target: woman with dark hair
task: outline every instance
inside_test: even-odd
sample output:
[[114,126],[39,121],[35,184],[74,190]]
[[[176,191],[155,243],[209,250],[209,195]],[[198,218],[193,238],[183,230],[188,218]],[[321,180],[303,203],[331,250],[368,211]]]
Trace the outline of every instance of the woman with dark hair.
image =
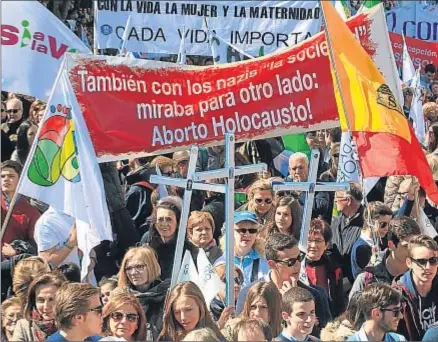
[[268,235],[275,233],[281,233],[294,236],[298,240],[300,239],[300,235],[302,220],[302,210],[298,200],[292,197],[288,196],[282,198],[278,201],[277,206],[275,211],[275,215],[273,224],[269,227],[269,231]]
[[[171,277],[176,246],[182,203],[181,198],[170,196],[161,200],[154,209],[151,229],[143,236],[142,243],[151,247],[156,252],[161,269],[161,279],[166,279]],[[184,245],[183,255],[185,251],[189,249],[196,264],[198,248],[186,239]]]
[[180,282],[171,291],[166,304],[163,320],[163,328],[158,339],[161,341],[180,341],[190,332],[196,329],[205,328],[211,328],[219,339],[224,340],[223,336],[214,322],[207,308],[204,297],[198,286],[191,282]]
[[27,120],[21,123],[17,131],[17,137],[16,150],[12,153],[11,160],[19,162],[23,167],[25,163],[31,147],[37,133],[38,127],[35,123],[30,120]]
[[55,333],[58,329],[55,323],[54,301],[56,293],[63,283],[67,281],[64,275],[57,271],[42,274],[34,279],[28,288],[27,295],[24,307],[24,319],[18,321],[11,341],[45,341],[51,335]]

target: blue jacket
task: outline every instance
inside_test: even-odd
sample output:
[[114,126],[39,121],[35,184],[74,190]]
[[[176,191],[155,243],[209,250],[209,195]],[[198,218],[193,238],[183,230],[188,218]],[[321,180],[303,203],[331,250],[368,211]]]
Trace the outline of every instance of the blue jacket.
[[438,325],[436,324],[432,326],[426,331],[426,332],[422,340],[423,341],[434,342],[438,341]]
[[[255,249],[252,249],[246,256],[242,257],[234,256],[234,264],[241,269],[243,273],[244,279],[243,287],[248,285],[254,281],[254,279],[251,280],[251,276],[253,271],[254,260],[259,259],[259,262],[257,276],[255,280],[262,278],[269,273],[269,267],[266,259],[261,257]],[[224,254],[215,261],[215,266],[225,263],[225,254]]]
[[[393,332],[389,332],[384,335],[383,341],[407,341],[405,337],[402,335]],[[366,336],[364,332],[358,331],[352,336],[347,339],[347,341],[369,341]]]
[[[53,334],[46,339],[46,341],[58,342],[59,341],[69,341],[63,337],[58,330],[57,332]],[[94,335],[96,336],[91,336],[85,339],[85,341],[99,341],[102,337],[103,336]]]

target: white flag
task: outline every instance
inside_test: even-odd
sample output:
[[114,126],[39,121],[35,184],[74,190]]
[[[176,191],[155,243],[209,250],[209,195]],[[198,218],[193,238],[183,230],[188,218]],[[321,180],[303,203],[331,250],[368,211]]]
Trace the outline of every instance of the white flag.
[[103,240],[112,240],[112,232],[103,184],[102,177],[91,140],[78,103],[73,91],[66,71],[61,69],[48,104],[47,109],[23,170],[18,192],[46,203],[58,210],[76,219],[77,223],[78,247],[84,254],[82,262],[82,280],[87,276],[90,259],[89,252]]
[[423,234],[430,236],[431,238],[435,238],[438,234],[436,230],[430,221],[422,208],[420,208],[419,217],[418,221],[421,232]]
[[127,46],[129,34],[130,31],[132,26],[131,24],[132,16],[130,15],[127,20],[124,30],[120,46],[119,51],[119,56],[123,56],[126,55],[127,51]]
[[186,53],[185,42],[186,30],[184,25],[182,32],[180,46],[179,50],[177,63],[180,64],[185,65],[186,63]]
[[404,83],[406,83],[414,78],[415,74],[415,69],[411,58],[409,54],[404,34],[402,34],[403,40],[403,49],[402,70],[402,79]]
[[38,1],[2,1],[1,5],[2,13],[1,37],[2,53],[1,63],[2,77],[2,90],[20,93],[36,97],[47,102],[53,86],[65,52],[74,52],[91,53],[81,40],[62,22]]
[[[349,132],[343,132],[341,139],[339,160],[337,178],[337,182],[357,182],[361,183],[361,180],[359,170],[358,157],[355,145],[353,140]],[[380,177],[369,177],[364,179],[363,185],[364,187],[363,191],[364,197],[371,191],[378,181]]]
[[186,250],[183,259],[179,275],[178,274],[178,279],[176,283],[182,282],[185,281],[190,281],[194,283],[198,286],[200,287],[199,275],[195,265],[192,257],[190,251]]
[[344,5],[342,0],[335,0],[335,8],[338,13],[344,21],[348,19],[346,12],[345,14],[345,10]]
[[220,290],[225,288],[225,284],[222,282],[209,261],[205,252],[201,247],[198,254],[197,262],[199,273],[199,282],[200,288],[203,293],[208,308],[210,307],[210,303],[216,296],[219,291]]
[[413,96],[409,114],[410,119],[412,119],[416,136],[420,143],[423,143],[426,133],[424,118],[423,113],[423,106],[421,97],[422,91],[421,83],[420,78],[420,66],[416,72],[413,79],[412,78],[411,86],[414,90],[414,96]]

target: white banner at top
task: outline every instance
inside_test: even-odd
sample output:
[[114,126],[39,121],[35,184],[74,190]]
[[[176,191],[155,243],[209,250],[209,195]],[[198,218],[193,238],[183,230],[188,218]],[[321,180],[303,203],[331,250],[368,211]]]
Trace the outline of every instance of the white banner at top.
[[[204,21],[206,17],[209,28],[226,41],[238,47],[247,53],[258,56],[261,50],[265,55],[278,49],[296,44],[320,31],[322,16],[318,1],[156,1],[113,1],[97,0],[95,4],[95,48],[120,48],[128,17],[132,18],[129,27],[128,41],[126,47],[128,51],[155,53],[178,53],[181,40],[182,32],[186,33],[185,43],[187,55],[195,55],[212,56],[211,49],[209,43],[209,37]],[[217,39],[212,42],[218,47],[224,43]]]

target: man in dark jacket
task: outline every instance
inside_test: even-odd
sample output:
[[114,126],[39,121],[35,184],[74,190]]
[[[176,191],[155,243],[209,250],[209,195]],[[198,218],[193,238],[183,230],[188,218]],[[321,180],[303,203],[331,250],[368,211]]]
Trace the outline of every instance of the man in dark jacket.
[[381,282],[391,284],[394,278],[406,272],[407,268],[406,262],[407,256],[407,248],[409,240],[415,236],[420,234],[420,230],[418,225],[413,219],[406,217],[394,218],[390,223],[389,228],[391,235],[388,240],[388,249],[378,254],[376,259],[371,259],[370,265],[366,267],[363,273],[359,274],[355,280],[350,293],[350,299],[358,292],[363,291],[366,286],[372,283]]
[[417,341],[422,339],[428,328],[438,322],[438,279],[437,275],[438,263],[438,244],[431,237],[424,235],[419,235],[414,237],[409,241],[408,250],[408,257],[406,261],[409,270],[394,281],[394,285],[396,285],[403,294],[406,303],[402,311],[403,317],[398,327],[398,332],[406,337],[409,341]]
[[351,183],[349,191],[337,191],[335,197],[335,201],[338,210],[341,214],[341,216],[333,217],[331,227],[333,235],[332,242],[332,247],[334,254],[339,256],[339,262],[342,266],[343,275],[349,278],[350,283],[355,282],[352,276],[351,263],[351,253],[354,242],[359,238],[364,222],[364,208],[361,204],[363,197],[359,184]]
[[[327,295],[325,290],[318,286],[308,285],[299,280],[301,263],[304,259],[304,254],[298,250],[298,242],[293,236],[276,233],[271,235],[267,239],[265,249],[266,259],[271,270],[269,274],[264,278],[257,281],[271,282],[275,284],[281,293],[286,292],[290,287],[297,286],[306,289],[311,292],[315,299],[316,316],[319,322],[319,328],[323,328],[331,319],[331,315]],[[238,298],[236,313],[242,312],[244,303],[249,289],[254,283],[242,288]],[[312,333],[319,334],[318,328]]]
[[[287,181],[298,182],[304,182],[308,181],[309,171],[309,161],[307,157],[304,153],[298,152],[292,155],[289,160],[289,176],[287,177]],[[329,196],[327,192],[316,192],[314,200],[313,208],[312,213],[312,218],[320,216],[322,216],[328,223],[331,217],[331,213],[329,213]],[[297,196],[300,204],[303,208],[305,206],[306,192],[301,192],[297,194]]]

